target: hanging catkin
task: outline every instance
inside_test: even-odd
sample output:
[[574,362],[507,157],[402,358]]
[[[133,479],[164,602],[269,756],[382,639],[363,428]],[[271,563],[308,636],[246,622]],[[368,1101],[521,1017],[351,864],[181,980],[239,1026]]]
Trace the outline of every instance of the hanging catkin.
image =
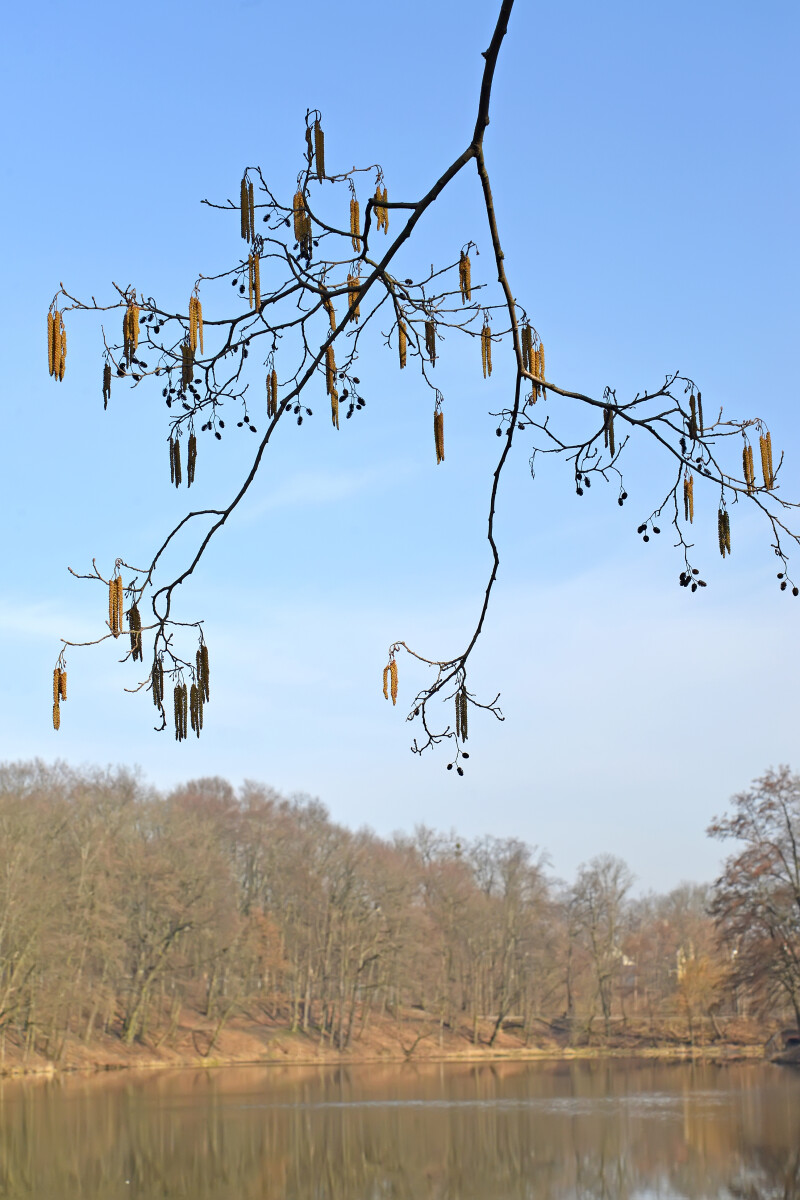
[[314,143],[317,174],[318,179],[322,180],[325,176],[324,139],[324,133],[317,118],[314,123]]
[[181,345],[181,376],[182,386],[185,387],[192,383],[194,370],[194,355],[190,344],[185,340]]
[[401,317],[398,321],[398,341],[399,363],[401,369],[405,368],[407,360],[407,332],[405,324]]
[[694,442],[697,438],[698,434],[697,411],[696,398],[692,392],[690,398],[689,436]]
[[432,367],[435,366],[436,356],[436,337],[435,324],[432,319],[425,320],[425,331],[426,351]]
[[760,449],[764,486],[766,490],[773,490],[774,486],[774,475],[772,455],[771,433],[767,431],[766,435],[760,435]]
[[62,314],[57,309],[53,312],[48,314],[48,357],[50,373],[57,381],[63,381],[67,348],[66,331],[63,322]]
[[697,396],[697,406],[699,429],[701,437],[704,433],[704,426],[701,393],[699,390]]
[[130,302],[123,318],[123,352],[127,365],[130,366],[138,348],[139,322],[139,308],[135,303]]
[[186,683],[175,684],[173,696],[174,700],[174,710],[175,736],[178,741],[184,740],[187,736],[188,697]]
[[161,707],[164,697],[164,675],[163,660],[156,658],[151,673],[151,681],[153,700],[155,707]]
[[122,631],[122,622],[124,603],[123,586],[121,576],[116,576],[109,579],[109,619],[108,624],[113,635],[116,639]]
[[398,674],[396,660],[392,657],[383,672],[383,692],[384,696],[387,700],[391,697],[393,705],[396,705],[398,692]]
[[748,494],[752,494],[755,489],[755,476],[752,446],[746,441],[743,446],[743,474]]
[[277,413],[277,401],[278,383],[276,370],[273,368],[268,374],[266,379],[267,401],[267,417],[274,417]]
[[190,297],[189,306],[190,330],[190,344],[193,356],[195,354],[198,344],[202,355],[203,351],[203,327],[202,306],[198,296],[194,295]]
[[694,507],[693,506],[693,476],[691,474],[684,476],[683,485],[684,511],[686,520],[693,524]]
[[197,452],[197,441],[195,433],[191,433],[188,438],[187,453],[187,486],[190,488],[195,479],[196,462]]
[[106,362],[103,369],[103,388],[104,410],[106,410],[111,391],[111,368],[110,363]]
[[203,724],[203,701],[201,689],[196,683],[192,683],[190,691],[189,707],[191,728],[199,739]]
[[382,189],[377,185],[374,200],[377,230],[383,229],[385,234],[388,234],[388,211],[385,206],[388,196],[386,186]]
[[128,613],[128,619],[132,661],[142,660],[142,650],[141,617],[135,600]]
[[348,308],[354,321],[358,322],[360,318],[359,289],[360,281],[360,277],[356,275],[348,274],[347,278],[348,296]]
[[731,553],[730,523],[728,510],[721,508],[718,511],[718,536],[720,552],[723,558]]
[[491,376],[492,370],[491,335],[491,330],[489,324],[485,323],[482,327],[481,332],[481,346],[483,377]]
[[248,181],[245,175],[241,180],[240,193],[241,227],[241,235],[244,241],[250,241],[250,211]]
[[539,347],[537,353],[537,368],[536,372],[539,378],[543,383],[545,380],[545,353],[543,343],[540,341]]
[[209,671],[208,649],[206,644],[203,642],[196,653],[196,665],[198,682],[201,692],[201,697],[204,702],[209,702],[210,690],[209,684],[210,680]]
[[357,253],[361,250],[360,227],[360,219],[359,202],[353,195],[350,201],[350,227],[352,246],[354,251]]
[[471,299],[471,265],[469,256],[462,251],[460,255],[459,266],[459,285],[463,304]]
[[437,465],[445,460],[444,445],[443,422],[443,414],[441,410],[437,410],[434,414],[434,430]]
[[610,406],[604,407],[604,444],[609,450],[611,458],[613,459],[615,452],[614,409]]
[[463,684],[455,694],[456,738],[462,741],[466,741],[468,737],[468,703],[466,689]]
[[521,334],[521,347],[523,367],[526,371],[533,373],[532,355],[533,341],[532,331],[529,323],[526,322]]
[[180,449],[180,444],[178,439],[171,436],[169,440],[171,481],[177,489],[182,481],[182,473]]

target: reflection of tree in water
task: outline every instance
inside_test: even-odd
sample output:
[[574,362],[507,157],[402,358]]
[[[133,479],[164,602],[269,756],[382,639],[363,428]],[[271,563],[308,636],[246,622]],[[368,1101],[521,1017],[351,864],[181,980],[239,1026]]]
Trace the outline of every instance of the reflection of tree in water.
[[796,1200],[800,1195],[800,1149],[782,1151],[774,1150],[759,1151],[754,1157],[756,1162],[747,1164],[727,1186],[733,1200]]
[[519,1064],[472,1067],[257,1068],[175,1073],[143,1079],[130,1075],[38,1084],[0,1084],[0,1197],[113,1200],[155,1196],[201,1200],[441,1200],[625,1200],[643,1194],[746,1200],[798,1197],[797,1120],[800,1078],[765,1067],[712,1068],[565,1063],[532,1067]]

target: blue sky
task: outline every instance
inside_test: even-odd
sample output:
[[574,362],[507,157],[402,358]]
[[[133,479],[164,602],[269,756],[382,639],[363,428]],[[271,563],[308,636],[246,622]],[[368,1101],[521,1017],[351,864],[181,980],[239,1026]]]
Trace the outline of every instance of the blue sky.
[[[551,462],[531,481],[524,436],[505,475],[497,516],[502,563],[496,599],[471,675],[477,691],[501,691],[505,723],[472,721],[470,771],[456,780],[441,753],[412,757],[403,708],[426,677],[401,659],[399,706],[392,712],[379,686],[388,645],[399,637],[431,657],[456,653],[473,626],[487,570],[485,507],[498,442],[489,412],[505,403],[509,377],[496,350],[493,380],[482,380],[476,348],[448,338],[438,367],[447,404],[447,462],[435,467],[428,395],[376,342],[361,367],[367,409],[336,434],[325,417],[281,430],[250,495],[179,599],[184,618],[205,617],[214,688],[202,739],[181,745],[153,733],[149,700],[124,694],[139,675],[107,646],[69,654],[70,698],[57,736],[50,727],[51,674],[60,639],[101,633],[105,599],[98,585],[75,582],[66,571],[142,560],[184,510],[186,495],[169,488],[166,414],[158,391],[117,389],[102,413],[100,324],[87,314],[70,316],[67,376],[59,387],[46,375],[45,313],[58,284],[103,303],[116,280],[182,308],[196,275],[228,268],[242,252],[236,221],[198,203],[234,196],[244,166],[258,163],[283,197],[295,190],[306,107],[322,109],[331,167],[382,163],[391,198],[418,197],[469,140],[493,5],[408,2],[400,9],[353,5],[195,2],[136,9],[95,3],[19,5],[6,16],[1,76],[7,127],[1,346],[3,367],[2,527],[0,750],[3,756],[136,765],[160,786],[204,773],[263,780],[281,789],[319,795],[338,820],[387,832],[417,824],[522,837],[549,850],[559,875],[600,850],[623,854],[644,889],[713,876],[720,850],[702,831],[731,795],[772,764],[796,765],[799,602],[779,594],[767,528],[735,511],[733,556],[723,564],[715,548],[715,497],[698,499],[697,556],[710,587],[693,598],[676,584],[681,563],[667,534],[643,547],[634,530],[660,499],[669,470],[643,442],[628,450],[626,509],[600,487],[578,500],[565,465]],[[569,389],[629,396],[677,368],[700,381],[706,407],[765,418],[786,458],[781,494],[800,496],[794,360],[797,320],[796,5],[573,3],[543,6],[517,1],[496,77],[486,148],[512,287],[545,339],[549,377]],[[410,273],[453,258],[470,237],[489,250],[475,174],[465,171],[422,224],[404,259]],[[200,446],[196,500],[216,506],[247,469],[256,439],[247,434]],[[574,409],[552,405],[553,417],[574,425]],[[490,280],[488,254],[472,270]]]

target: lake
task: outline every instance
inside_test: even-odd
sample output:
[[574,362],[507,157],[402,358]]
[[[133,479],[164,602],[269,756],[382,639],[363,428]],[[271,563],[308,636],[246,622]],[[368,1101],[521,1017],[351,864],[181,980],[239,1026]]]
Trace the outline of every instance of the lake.
[[363,1065],[355,1067],[243,1067],[151,1073],[123,1071],[55,1080],[0,1080],[0,1196],[53,1200],[121,1200],[187,1197],[203,1200],[533,1200],[678,1197],[755,1200],[800,1198],[800,1071],[763,1064],[700,1065],[608,1061],[543,1063]]

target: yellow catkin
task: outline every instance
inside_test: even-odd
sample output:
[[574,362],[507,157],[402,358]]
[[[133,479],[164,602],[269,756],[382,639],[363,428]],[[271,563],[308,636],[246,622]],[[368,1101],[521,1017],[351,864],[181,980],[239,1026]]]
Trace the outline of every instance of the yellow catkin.
[[436,356],[436,339],[435,324],[433,320],[426,320],[425,325],[425,331],[426,349],[431,365],[435,366]]
[[693,522],[694,509],[693,506],[693,475],[684,476],[683,487],[684,509],[685,519],[691,523]]
[[337,389],[333,387],[330,393],[332,425],[338,430],[339,428],[339,397]]
[[267,394],[267,413],[268,417],[274,417],[277,413],[278,404],[277,401],[278,385],[277,372],[273,369],[267,376],[266,384]]
[[48,311],[47,318],[48,359],[49,373],[52,377],[54,373],[54,318],[52,312]]
[[765,435],[760,435],[760,453],[765,490],[772,490],[774,486],[774,478],[772,458],[771,435],[769,432]]
[[537,354],[538,375],[541,381],[545,382],[545,354],[543,342],[540,342]]
[[123,317],[123,351],[126,362],[130,366],[138,346],[139,324],[139,307],[134,303],[130,303]]
[[174,692],[174,706],[175,736],[178,741],[184,740],[188,736],[187,731],[188,701],[188,693],[186,683],[175,685]]
[[254,239],[256,234],[255,223],[254,186],[252,182],[248,182],[248,206],[249,228],[250,241]]
[[197,336],[201,355],[204,351],[203,330],[203,322],[202,305],[199,297],[195,297],[195,305],[197,328]]
[[444,461],[443,413],[439,410],[434,412],[434,428],[436,455],[438,464]]
[[375,211],[377,230],[383,229],[385,234],[388,234],[388,211],[385,204],[388,199],[388,195],[386,187],[382,189],[377,185],[374,200],[374,209]]
[[471,299],[471,265],[469,256],[462,251],[460,255],[459,266],[459,284],[463,304]]
[[314,141],[315,159],[317,171],[317,176],[321,181],[325,176],[324,141],[324,133],[321,128],[318,118],[314,123]]
[[353,196],[350,201],[350,227],[352,246],[354,251],[357,253],[361,250],[360,227],[360,213],[358,200]]
[[121,576],[116,576],[109,579],[109,627],[114,637],[118,638],[122,630],[122,619],[124,604],[123,586]]
[[387,664],[383,671],[383,692],[384,698],[388,700],[389,696],[389,688],[390,668],[391,664]]
[[195,303],[195,299],[192,295],[189,300],[189,334],[190,344],[193,351],[196,349],[197,341],[197,327]]
[[401,369],[405,368],[407,360],[407,330],[404,322],[401,318],[398,323],[398,340],[399,362]]
[[253,258],[253,279],[254,307],[259,313],[261,309],[260,263],[260,255],[254,253]]
[[492,371],[491,342],[491,330],[489,324],[484,324],[481,330],[481,346],[483,377],[486,378],[491,375]]
[[360,318],[359,289],[360,283],[360,277],[349,273],[347,277],[348,297],[348,307],[351,311],[351,316],[354,321],[358,322]]
[[335,384],[336,368],[334,350],[332,345],[328,345],[325,352],[326,356],[326,389],[329,395],[334,390]]
[[60,334],[61,320],[61,314],[57,309],[53,315],[53,375],[57,380],[59,369]]
[[197,441],[195,433],[191,433],[188,438],[187,453],[187,486],[190,488],[195,479],[196,462],[197,452]]
[[64,668],[59,670],[58,691],[58,695],[59,701],[67,701],[67,672]]
[[330,330],[335,333],[336,327],[336,320],[334,307],[329,295],[325,293],[323,294],[322,303],[323,307],[329,319]]
[[398,692],[398,673],[396,661],[392,659],[389,664],[390,672],[390,692],[393,705],[396,705]]
[[743,445],[742,461],[743,465],[743,476],[746,488],[749,494],[753,492],[754,488],[754,478],[752,474],[752,448],[746,441]]
[[60,696],[60,670],[58,667],[54,669],[53,676],[53,698],[54,704],[59,702]]
[[55,731],[60,730],[60,707],[58,703],[54,703],[52,711],[53,726]]

